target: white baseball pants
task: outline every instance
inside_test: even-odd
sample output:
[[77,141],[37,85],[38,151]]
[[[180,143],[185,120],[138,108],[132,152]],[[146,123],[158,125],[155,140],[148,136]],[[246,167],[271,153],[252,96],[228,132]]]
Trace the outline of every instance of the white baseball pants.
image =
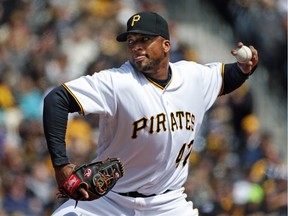
[[53,216],[156,216],[173,216],[177,215],[186,216],[198,216],[199,214],[197,209],[193,209],[193,203],[186,200],[187,195],[183,193],[184,189],[182,188],[177,190],[167,192],[167,193],[150,197],[142,198],[136,198],[125,196],[120,195],[112,191],[110,191],[107,195],[102,197],[99,199],[91,201],[79,201],[77,206],[75,209],[75,200],[69,200],[60,206],[53,214]]

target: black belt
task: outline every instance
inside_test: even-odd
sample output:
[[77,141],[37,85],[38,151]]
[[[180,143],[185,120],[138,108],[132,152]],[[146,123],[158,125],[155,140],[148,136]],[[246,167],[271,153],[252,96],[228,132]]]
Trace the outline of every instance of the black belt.
[[134,192],[120,193],[119,192],[120,195],[125,196],[134,197],[132,198],[141,197],[142,198],[155,196],[157,194],[145,195],[136,191],[132,191]]
[[[140,197],[140,198],[144,198],[149,197],[156,196],[156,194],[146,195],[143,194],[136,191],[132,191],[134,192],[118,193],[123,196],[127,196],[135,198]],[[163,194],[168,192],[171,190],[168,190],[163,193]]]

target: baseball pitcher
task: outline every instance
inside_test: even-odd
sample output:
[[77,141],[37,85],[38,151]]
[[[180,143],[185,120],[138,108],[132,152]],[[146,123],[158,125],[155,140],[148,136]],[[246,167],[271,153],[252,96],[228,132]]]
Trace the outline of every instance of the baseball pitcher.
[[[117,36],[116,40],[127,44],[129,58],[122,66],[101,71],[91,76],[83,76],[54,88],[44,99],[44,113],[43,117],[45,134],[59,189],[60,197],[69,197],[70,199],[59,207],[53,215],[58,216],[69,215],[88,216],[149,215],[153,216],[158,215],[168,216],[175,215],[198,215],[198,210],[194,207],[192,202],[187,200],[183,187],[188,175],[189,156],[193,148],[195,139],[200,129],[205,113],[213,104],[218,97],[233,91],[243,84],[254,71],[258,62],[258,56],[257,51],[253,46],[249,46],[252,52],[252,58],[246,63],[237,62],[226,64],[218,62],[203,65],[189,61],[181,61],[171,64],[169,54],[171,46],[167,21],[158,14],[153,12],[142,12],[134,15],[127,21],[127,31]],[[68,113],[78,112],[83,115],[97,112],[100,116],[100,133],[97,150],[97,157],[91,163],[78,167],[70,161],[66,151],[65,137]],[[237,49],[232,49],[231,54],[237,56]],[[240,41],[236,47],[240,48],[244,45]]]

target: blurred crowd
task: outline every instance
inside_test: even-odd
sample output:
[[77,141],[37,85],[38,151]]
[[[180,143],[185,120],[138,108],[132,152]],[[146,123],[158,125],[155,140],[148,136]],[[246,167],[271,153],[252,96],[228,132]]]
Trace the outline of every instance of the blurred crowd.
[[207,115],[201,138],[197,141],[191,156],[190,175],[186,184],[187,193],[196,206],[200,208],[201,215],[218,216],[226,216],[230,215],[237,216],[262,216],[266,215],[275,216],[287,216],[287,161],[284,160],[286,152],[280,152],[276,144],[273,140],[273,136],[270,131],[261,131],[261,123],[254,112],[255,99],[248,85],[244,85],[233,93],[227,97],[226,96],[219,98],[214,106]]
[[273,93],[280,96],[282,100],[287,100],[287,23],[288,25],[287,10],[287,0],[206,0],[216,7],[221,15],[232,28],[236,39],[240,39],[246,44],[252,44],[259,50],[260,62],[268,71],[268,81],[269,87]]
[[[82,75],[92,74],[102,69],[121,65],[126,59],[123,44],[116,42],[115,36],[125,28],[127,18],[135,12],[145,10],[153,10],[170,17],[162,1],[146,0],[84,0],[10,0],[0,2],[0,216],[48,216],[64,199],[57,199],[57,187],[46,145],[42,125],[42,98],[55,86]],[[191,153],[190,175],[185,188],[189,198],[200,211],[200,215],[287,215],[287,167],[285,159],[286,152],[280,152],[273,140],[273,133],[261,131],[261,123],[254,111],[255,98],[247,84],[232,94],[221,97],[207,115],[200,138],[195,143],[195,151]],[[69,116],[68,128],[66,137],[69,155],[72,161],[77,164],[88,162],[94,157],[97,146],[98,128],[98,115],[90,115],[83,117],[74,114]],[[263,65],[280,71],[283,66],[278,55],[284,50],[266,51],[271,44],[265,41],[265,31],[281,34],[278,30],[283,20],[278,20],[277,24],[271,24],[270,29],[259,29],[258,36],[263,38],[250,43],[261,43]],[[182,59],[198,61],[197,51],[190,48],[183,42],[177,40],[177,32],[173,32],[175,26],[171,26],[172,44],[171,61]],[[239,2],[258,2],[262,5],[263,0],[253,1],[231,1],[234,5]],[[277,85],[282,86],[283,79],[274,77]],[[274,66],[264,64],[265,58],[278,59],[268,62]],[[263,25],[262,19],[254,22],[259,26]],[[229,21],[238,16],[230,13]],[[239,37],[243,29],[237,28]],[[246,6],[247,11],[256,9]],[[274,40],[281,39],[276,34]],[[236,18],[231,25],[236,25]],[[252,35],[248,41],[256,36]]]

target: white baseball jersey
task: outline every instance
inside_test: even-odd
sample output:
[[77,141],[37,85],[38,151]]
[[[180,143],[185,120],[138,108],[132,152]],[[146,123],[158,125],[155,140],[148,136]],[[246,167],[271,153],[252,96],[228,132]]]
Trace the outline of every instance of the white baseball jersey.
[[163,88],[139,72],[135,71],[128,61],[120,67],[102,71],[91,76],[84,76],[64,84],[65,88],[76,98],[84,114],[95,113],[100,113],[100,134],[97,151],[99,156],[94,160],[104,160],[109,157],[119,157],[125,167],[125,175],[117,183],[112,190],[116,192],[124,192],[137,191],[146,195],[163,193],[168,190],[178,189],[182,187],[188,175],[189,156],[193,146],[195,136],[199,130],[205,113],[215,101],[221,89],[223,64],[217,63],[202,65],[193,62],[183,61],[170,64],[172,75],[170,82]]

